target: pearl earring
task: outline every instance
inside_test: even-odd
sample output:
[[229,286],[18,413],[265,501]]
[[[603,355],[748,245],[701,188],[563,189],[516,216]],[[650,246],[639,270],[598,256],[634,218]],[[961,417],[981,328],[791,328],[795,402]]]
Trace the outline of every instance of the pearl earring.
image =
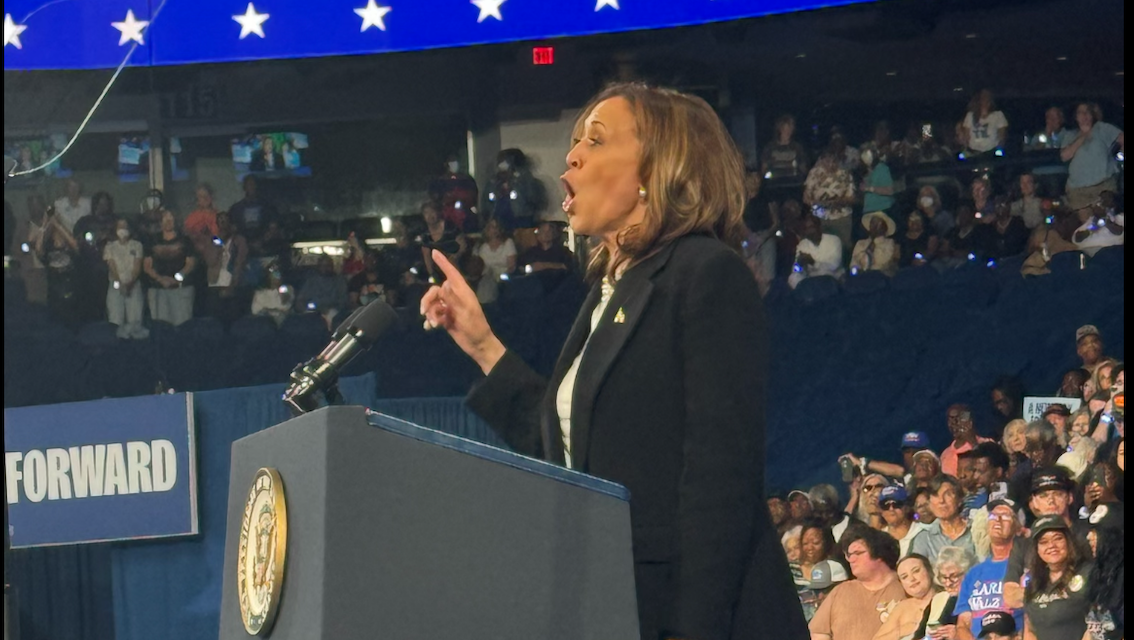
[[641,199],[645,199],[647,194],[646,189],[643,187],[639,187],[638,192],[639,198]]

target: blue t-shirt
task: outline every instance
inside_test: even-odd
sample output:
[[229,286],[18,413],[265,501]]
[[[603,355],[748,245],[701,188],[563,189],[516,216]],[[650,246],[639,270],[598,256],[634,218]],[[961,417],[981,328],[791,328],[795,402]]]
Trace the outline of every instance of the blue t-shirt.
[[[958,616],[967,612],[972,614],[971,630],[974,637],[980,636],[981,621],[986,613],[996,610],[1008,610],[1003,601],[1003,585],[1008,566],[1008,560],[996,561],[989,559],[974,566],[967,572],[962,582],[953,615]],[[1018,630],[1024,630],[1024,610],[1012,610]]]
[[[1097,185],[1118,172],[1116,159],[1110,151],[1121,132],[1116,126],[1104,122],[1097,122],[1086,140],[1071,160],[1069,166],[1068,188],[1079,188]],[[1061,148],[1069,146],[1083,134],[1077,132],[1077,135],[1067,135],[1060,140]]]
[[[879,163],[866,178],[866,187],[893,188],[894,183],[890,169],[885,163]],[[864,196],[863,213],[870,213],[880,211],[888,211],[896,201],[892,195],[884,195],[868,192]]]

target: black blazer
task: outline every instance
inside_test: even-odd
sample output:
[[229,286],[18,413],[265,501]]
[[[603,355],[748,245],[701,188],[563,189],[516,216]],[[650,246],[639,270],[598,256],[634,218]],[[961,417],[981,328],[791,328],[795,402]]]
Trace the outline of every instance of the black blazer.
[[[697,640],[795,640],[809,637],[785,557],[764,500],[765,406],[767,329],[756,282],[739,256],[719,241],[703,236],[686,236],[626,271],[614,291],[580,364],[573,395],[571,440],[573,468],[625,485],[630,490],[635,568],[643,640],[672,636]],[[590,334],[590,318],[601,294],[596,284],[582,308],[549,382],[535,373],[510,351],[470,393],[467,405],[491,424],[517,452],[563,464],[565,459],[555,400],[556,390]]]

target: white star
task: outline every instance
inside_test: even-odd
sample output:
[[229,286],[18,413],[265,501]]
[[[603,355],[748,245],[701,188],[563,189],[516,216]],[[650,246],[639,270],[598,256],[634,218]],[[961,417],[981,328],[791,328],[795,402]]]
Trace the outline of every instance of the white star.
[[507,0],[471,0],[471,3],[477,6],[480,11],[477,21],[479,23],[483,22],[487,17],[492,17],[499,21],[503,19],[500,12],[500,5]]
[[362,26],[360,31],[365,31],[372,26],[376,27],[385,32],[384,16],[393,8],[378,6],[374,0],[368,0],[368,5],[364,8],[355,9],[354,12],[363,18]]
[[261,38],[265,37],[262,25],[270,16],[270,14],[260,14],[256,12],[253,3],[249,2],[246,12],[242,15],[235,15],[231,17],[241,25],[240,39],[243,39],[252,34],[256,34]]
[[618,0],[597,0],[595,11],[597,12],[601,9],[605,7],[609,6],[616,10],[621,10],[618,4]]
[[14,23],[11,14],[6,14],[4,27],[5,29],[5,36],[4,43],[6,48],[10,44],[18,49],[22,49],[22,44],[19,37],[26,29],[26,25],[18,25]]
[[126,16],[125,20],[121,22],[112,22],[112,26],[121,32],[120,36],[119,47],[131,41],[144,45],[143,31],[149,25],[149,21],[140,21],[135,18],[132,9],[129,9]]

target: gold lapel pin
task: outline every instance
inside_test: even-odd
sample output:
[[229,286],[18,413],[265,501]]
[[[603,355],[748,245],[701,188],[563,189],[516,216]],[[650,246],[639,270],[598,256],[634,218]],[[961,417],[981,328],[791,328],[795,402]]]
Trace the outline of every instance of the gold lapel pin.
[[619,308],[617,312],[614,317],[613,322],[619,324],[625,323],[626,319],[625,313],[623,308]]

